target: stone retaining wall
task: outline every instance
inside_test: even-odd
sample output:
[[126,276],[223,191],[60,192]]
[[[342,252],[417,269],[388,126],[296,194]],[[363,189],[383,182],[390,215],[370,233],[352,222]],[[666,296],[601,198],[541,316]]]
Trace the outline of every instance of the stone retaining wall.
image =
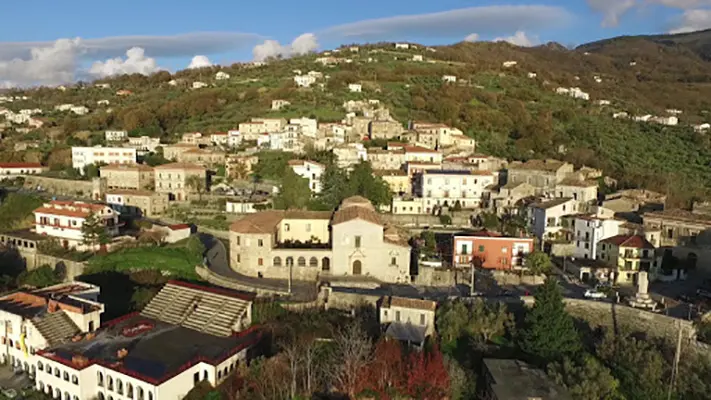
[[277,296],[289,296],[288,291],[271,288],[265,286],[259,287],[251,285],[243,284],[233,279],[226,278],[211,271],[207,268],[200,266],[196,266],[196,272],[201,278],[210,283],[219,286],[241,291],[256,292],[258,296],[268,297]]

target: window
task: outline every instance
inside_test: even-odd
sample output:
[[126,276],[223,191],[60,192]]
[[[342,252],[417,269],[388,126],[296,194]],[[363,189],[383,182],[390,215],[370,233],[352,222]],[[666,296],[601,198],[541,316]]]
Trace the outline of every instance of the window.
[[400,311],[396,311],[396,318],[395,316],[396,322],[400,322]]
[[43,366],[42,362],[38,362],[37,367],[37,368],[39,371],[43,371]]
[[299,257],[297,260],[297,265],[301,267],[307,266],[306,265],[306,261],[304,257]]
[[485,247],[482,245],[481,244],[478,248],[479,253],[480,252],[484,252],[485,251]]
[[356,248],[360,248],[361,246],[361,236],[355,236],[355,246]]
[[200,380],[200,375],[199,371],[197,372],[195,372],[194,374],[193,381],[194,379],[194,384],[197,384]]
[[238,236],[236,238],[236,243],[238,246],[241,245],[241,238],[242,237]]
[[273,262],[273,266],[278,267],[280,267],[282,265],[282,261],[280,257],[274,257]]
[[263,258],[258,258],[258,266],[263,266]]
[[312,267],[318,267],[318,259],[315,257],[311,257],[309,260],[309,266]]
[[239,263],[241,262],[241,256],[242,255],[238,254],[236,256],[236,262]]
[[502,253],[505,254],[508,252],[508,248],[507,247],[503,247],[502,249]]
[[100,372],[98,372],[97,377],[97,383],[99,387],[103,387],[103,374]]
[[309,223],[307,224],[306,225],[306,232],[311,232],[311,224]]
[[107,381],[107,386],[108,390],[113,391],[113,379],[109,376],[108,375],[106,379]]
[[60,378],[58,377],[60,377],[60,373],[59,369],[55,368],[54,371],[55,378],[56,377]]
[[69,376],[68,372],[65,371],[63,374],[63,379],[68,382],[69,380]]
[[79,382],[78,379],[77,375],[72,375],[72,383],[76,385],[78,385]]
[[123,385],[121,380],[117,379],[116,384],[117,389],[117,393],[120,395],[123,395]]
[[290,230],[290,223],[289,225],[288,223],[284,225],[284,230],[287,232],[291,231]]
[[425,314],[421,314],[420,317],[420,325],[426,325],[426,318]]
[[468,253],[468,244],[463,244],[461,248],[461,250],[460,254],[465,255],[469,254]]
[[394,266],[398,265],[397,264],[397,258],[395,257],[391,257],[391,261],[390,264]]

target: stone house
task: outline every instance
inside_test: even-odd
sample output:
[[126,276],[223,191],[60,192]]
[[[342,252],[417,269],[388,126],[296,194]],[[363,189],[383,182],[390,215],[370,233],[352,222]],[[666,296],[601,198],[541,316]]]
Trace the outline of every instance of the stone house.
[[109,190],[106,194],[106,202],[122,215],[145,217],[155,217],[163,215],[168,208],[169,204],[169,197],[167,193],[160,193],[144,190],[119,190]]
[[570,174],[574,172],[574,166],[569,163],[556,160],[548,159],[546,160],[530,160],[524,163],[516,162],[509,164],[508,169],[508,182],[515,183],[527,183],[532,185],[536,190],[536,194],[544,194],[555,189],[557,184],[561,182]]
[[163,155],[167,160],[171,160],[176,161],[182,153],[186,151],[191,150],[199,149],[198,145],[194,144],[182,143],[178,143],[176,144],[163,146]]
[[696,244],[699,235],[711,229],[711,216],[694,213],[688,211],[677,209],[668,210],[648,212],[643,214],[643,224],[645,229],[656,230],[660,231],[661,235],[661,246],[691,246]]
[[435,334],[435,313],[437,305],[436,301],[401,297],[389,296],[381,299],[379,303],[379,321],[381,325],[388,325],[385,329],[385,336],[394,339],[416,345],[423,345],[427,337]]
[[154,168],[147,165],[141,164],[111,164],[100,167],[100,177],[106,179],[106,184],[108,189],[131,189],[135,190],[148,189],[152,189],[154,184]]
[[251,214],[233,223],[230,229],[230,264],[233,269],[248,276],[285,279],[290,276],[298,280],[316,281],[321,276],[369,278],[378,281],[396,283],[410,282],[410,247],[397,229],[384,225],[371,203],[365,198],[354,196],[344,200],[336,212],[292,211],[271,210]]
[[598,190],[598,183],[595,181],[589,181],[570,179],[565,179],[555,186],[555,197],[566,198],[571,198],[578,202],[578,209],[583,210],[588,206],[593,205],[597,202]]
[[513,214],[517,214],[520,207],[520,201],[526,198],[532,197],[535,193],[535,188],[531,185],[527,183],[507,183],[499,188],[498,193],[492,194],[490,204],[492,211],[498,215],[503,215],[508,213]]
[[400,170],[405,163],[405,151],[401,149],[397,150],[387,150],[376,148],[370,148],[368,151],[368,160],[374,170]]
[[199,165],[207,168],[225,164],[226,160],[226,154],[223,152],[197,148],[195,149],[190,149],[179,154],[176,161],[183,163],[187,163]]
[[369,136],[372,140],[381,139],[390,139],[399,137],[400,134],[404,132],[404,128],[402,126],[398,121],[388,120],[375,120],[370,123]]
[[189,186],[193,176],[198,176],[203,186],[203,191],[207,191],[207,175],[204,167],[193,164],[178,162],[155,167],[155,191],[159,193],[168,193],[170,200],[187,201],[189,194],[197,192],[197,188]]

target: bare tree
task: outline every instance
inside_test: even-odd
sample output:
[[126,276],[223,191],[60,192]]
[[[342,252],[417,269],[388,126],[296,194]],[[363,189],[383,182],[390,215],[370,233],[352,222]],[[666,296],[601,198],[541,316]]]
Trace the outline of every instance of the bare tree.
[[304,358],[304,342],[298,337],[294,331],[290,329],[290,333],[288,337],[281,341],[279,347],[287,362],[290,381],[290,398],[295,398],[297,391],[297,378],[299,374],[300,367]]
[[335,358],[333,361],[332,370],[334,374],[334,380],[341,391],[348,394],[352,399],[355,396],[358,385],[359,376],[367,365],[372,361],[372,342],[359,324],[352,323],[338,333],[334,339],[335,347]]

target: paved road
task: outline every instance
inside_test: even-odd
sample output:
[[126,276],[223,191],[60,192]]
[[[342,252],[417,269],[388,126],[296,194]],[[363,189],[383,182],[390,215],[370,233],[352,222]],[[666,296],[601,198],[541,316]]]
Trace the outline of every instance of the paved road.
[[[288,280],[259,278],[251,277],[239,273],[230,268],[229,263],[228,251],[223,242],[213,236],[206,233],[200,233],[200,238],[207,250],[205,256],[205,260],[208,267],[211,271],[226,278],[234,280],[238,283],[258,289],[262,289],[284,291],[288,290]],[[315,299],[317,293],[315,285],[316,284],[298,281],[292,281],[292,298],[296,300],[306,301]]]

